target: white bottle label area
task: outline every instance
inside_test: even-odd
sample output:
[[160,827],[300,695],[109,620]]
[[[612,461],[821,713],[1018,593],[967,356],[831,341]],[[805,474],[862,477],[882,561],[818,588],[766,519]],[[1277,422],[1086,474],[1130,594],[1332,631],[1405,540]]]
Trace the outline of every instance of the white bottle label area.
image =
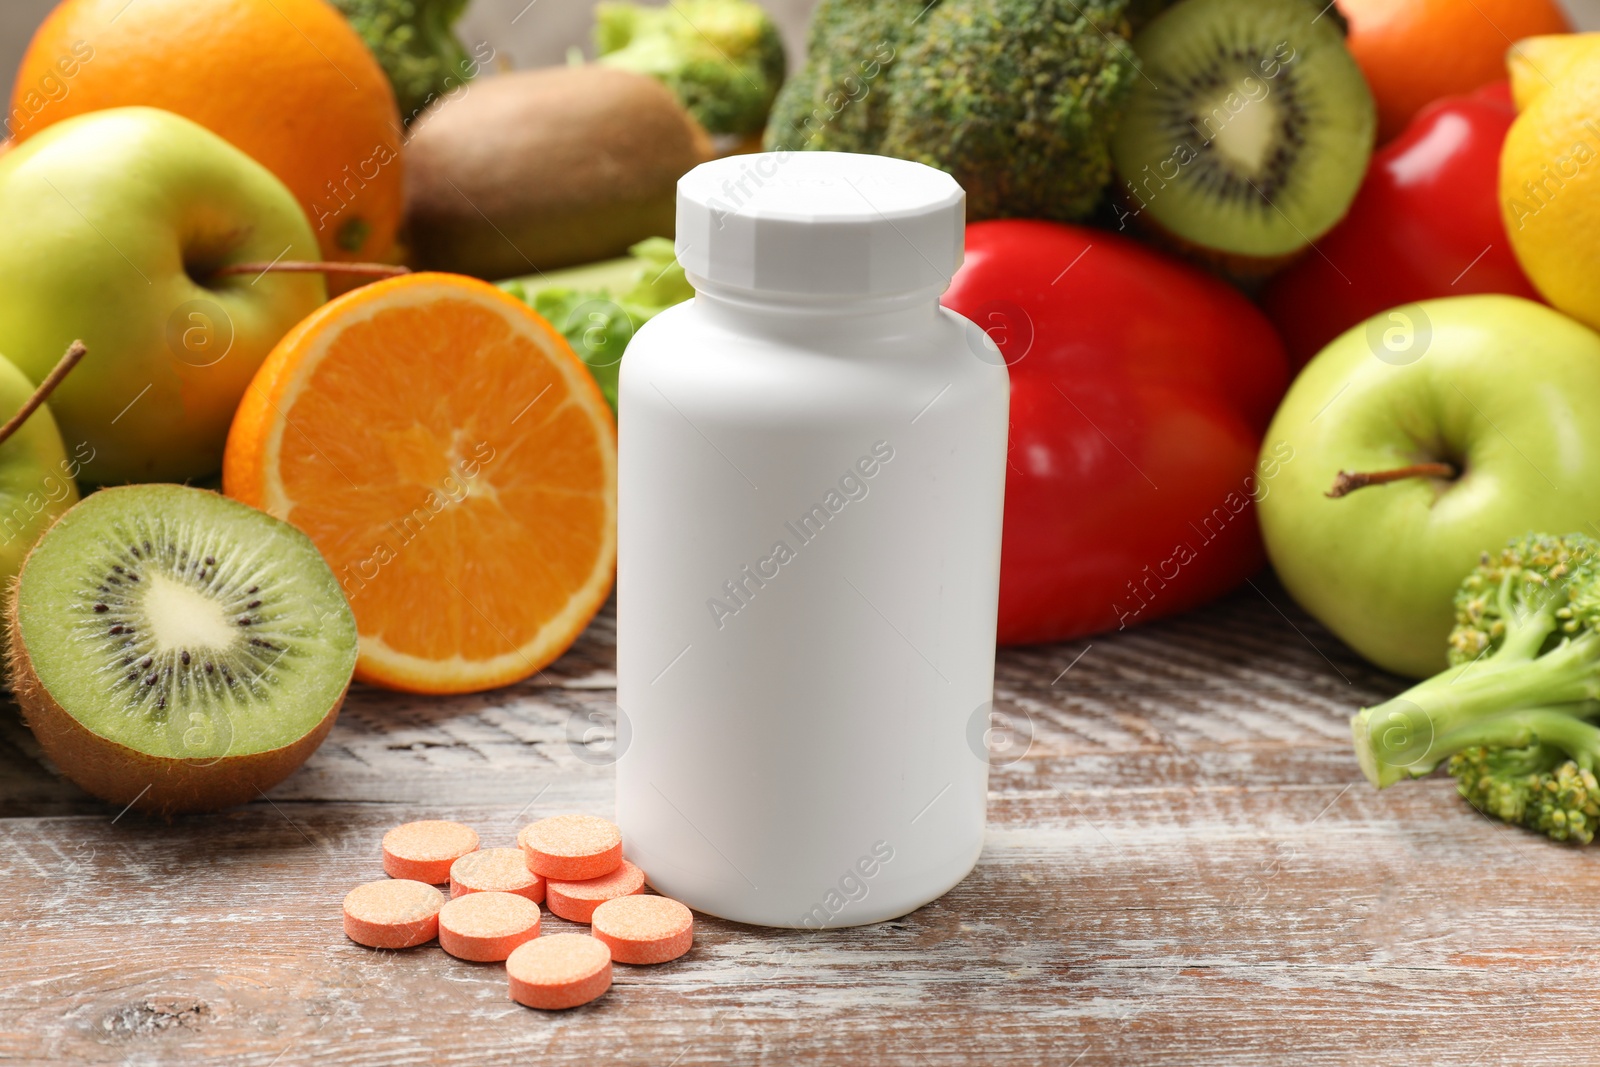
[[892,444],[884,439],[877,442],[831,487],[797,518],[784,523],[784,536],[772,544],[769,554],[742,568],[738,574],[724,583],[718,594],[707,599],[707,609],[717,629],[721,630],[729,617],[736,616],[768,582],[777,580],[786,564],[798,559],[800,549],[821,535],[846,509],[851,502],[864,500],[870,491],[870,482],[894,456]]

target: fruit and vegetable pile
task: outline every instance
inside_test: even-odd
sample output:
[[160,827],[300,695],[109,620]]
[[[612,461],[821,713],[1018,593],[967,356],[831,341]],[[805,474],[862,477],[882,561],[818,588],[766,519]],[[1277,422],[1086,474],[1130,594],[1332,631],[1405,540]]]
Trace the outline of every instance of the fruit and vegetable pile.
[[565,651],[608,597],[615,569],[617,372],[635,330],[694,291],[671,246],[676,179],[715,155],[826,150],[891,154],[950,171],[968,191],[967,258],[943,302],[989,333],[1013,384],[1000,613],[1003,643],[1049,642],[1149,622],[1215,599],[1270,564],[1302,607],[1381,668],[1431,680],[1353,720],[1359,762],[1378,786],[1447,766],[1477,808],[1559,838],[1589,842],[1600,819],[1600,613],[1600,124],[1600,36],[1575,34],[1548,0],[820,0],[795,70],[771,20],[753,0],[608,1],[597,8],[591,59],[514,72],[489,42],[462,40],[460,0],[63,0],[33,37],[13,89],[0,177],[0,417],[0,573],[12,583],[6,635],[11,686],[43,748],[70,778],[107,801],[171,815],[248,801],[294,771],[328,732],[351,680],[421,693],[476,692],[526,679]]

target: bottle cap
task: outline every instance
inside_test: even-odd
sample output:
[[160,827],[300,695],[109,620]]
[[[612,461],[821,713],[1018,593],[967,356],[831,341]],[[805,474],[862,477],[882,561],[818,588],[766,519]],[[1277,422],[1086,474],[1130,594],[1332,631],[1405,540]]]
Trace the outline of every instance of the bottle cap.
[[876,155],[807,151],[734,155],[700,165],[678,180],[676,253],[688,274],[713,283],[744,290],[798,294],[872,296],[947,286],[963,259],[965,193],[952,176],[923,164]]

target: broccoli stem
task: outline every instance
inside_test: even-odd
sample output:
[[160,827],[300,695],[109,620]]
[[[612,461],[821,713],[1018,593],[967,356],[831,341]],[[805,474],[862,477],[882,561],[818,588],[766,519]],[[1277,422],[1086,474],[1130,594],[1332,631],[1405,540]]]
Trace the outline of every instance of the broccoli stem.
[[1535,658],[1550,636],[1560,624],[1552,604],[1554,599],[1547,595],[1531,606],[1523,606],[1517,599],[1516,575],[1508,572],[1501,580],[1495,592],[1496,609],[1504,627],[1499,650],[1494,653],[1491,662],[1497,666],[1529,661]]
[[[1500,750],[1524,749],[1535,745],[1556,750],[1585,769],[1592,770],[1600,753],[1600,727],[1586,720],[1600,713],[1600,703],[1588,702],[1532,708],[1480,718],[1443,739],[1454,752],[1478,746]],[[1548,758],[1542,762],[1530,758],[1527,770],[1547,770]]]
[[1487,720],[1540,707],[1568,718],[1588,718],[1600,710],[1600,688],[1595,681],[1595,665],[1600,659],[1600,636],[1591,630],[1564,641],[1541,656],[1538,652],[1560,621],[1547,608],[1525,616],[1510,628],[1500,649],[1490,657],[1438,674],[1388,701],[1363,710],[1351,719],[1353,741],[1363,773],[1380,789],[1407,778],[1426,775],[1453,753],[1471,745],[1494,743],[1477,739],[1476,731],[1492,729]]

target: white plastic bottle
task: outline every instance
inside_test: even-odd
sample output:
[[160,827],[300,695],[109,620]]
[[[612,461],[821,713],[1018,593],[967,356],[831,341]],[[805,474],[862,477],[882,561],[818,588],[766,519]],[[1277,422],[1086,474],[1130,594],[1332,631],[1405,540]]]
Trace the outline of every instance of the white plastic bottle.
[[970,872],[982,847],[988,766],[983,741],[992,689],[1009,390],[1007,372],[992,341],[937,301],[963,257],[964,193],[949,175],[915,163],[867,155],[802,152],[736,156],[702,165],[679,181],[676,250],[698,297],[653,318],[630,343],[620,375],[618,701],[629,737],[617,763],[618,815],[627,852],[660,891],[706,913],[759,925],[814,928],[856,925],[899,916],[943,894]]

